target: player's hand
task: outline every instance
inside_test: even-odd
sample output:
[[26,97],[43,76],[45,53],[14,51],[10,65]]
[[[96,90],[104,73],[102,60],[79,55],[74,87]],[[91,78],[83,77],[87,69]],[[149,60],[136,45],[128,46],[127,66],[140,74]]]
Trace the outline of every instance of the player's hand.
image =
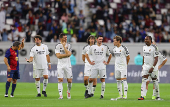
[[94,65],[96,63],[93,61],[89,64]]
[[152,73],[153,72],[153,68],[150,68],[149,73]]
[[66,43],[67,42],[62,42],[63,47],[65,47]]
[[25,40],[25,38],[23,38],[22,41],[23,43]]
[[30,61],[26,58],[25,58],[28,63],[30,63]]
[[11,70],[10,65],[8,68],[7,66],[7,71],[10,72]]
[[51,68],[51,64],[49,64],[48,67],[49,71]]
[[106,65],[107,65],[109,64],[105,61],[102,62]]

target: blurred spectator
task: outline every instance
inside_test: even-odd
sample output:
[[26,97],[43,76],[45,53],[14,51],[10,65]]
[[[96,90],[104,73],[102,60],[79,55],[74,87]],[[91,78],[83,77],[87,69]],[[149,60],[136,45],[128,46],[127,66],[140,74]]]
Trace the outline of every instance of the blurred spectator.
[[153,25],[153,22],[147,14],[145,17],[145,28],[150,28],[151,25]]
[[74,22],[75,27],[79,27],[79,23],[80,21],[77,16],[78,15],[74,15],[73,24]]
[[8,41],[8,34],[6,29],[4,29],[2,33],[1,31],[2,39],[2,41]]
[[110,19],[109,14],[109,9],[107,5],[104,7],[103,14],[103,16],[108,19]]
[[18,30],[19,32],[23,32],[23,28],[21,22],[19,22]]
[[72,54],[70,57],[71,65],[76,65],[76,57]]
[[92,18],[92,22],[95,23],[97,22],[96,14],[93,14],[91,20]]
[[71,37],[71,42],[73,43],[77,43],[77,38],[76,34],[72,34],[74,35]]
[[87,28],[84,33],[83,37],[82,41],[83,40],[82,42],[88,42],[86,41],[87,39],[91,34],[90,35],[90,30],[91,29]]
[[18,39],[20,39],[18,30],[14,25],[14,29],[12,31],[10,36],[8,36],[9,40],[14,41],[12,42],[18,41],[20,40]]
[[26,30],[26,42],[30,42],[31,40],[31,32],[29,27],[27,25]]
[[99,6],[103,8],[104,6],[104,4],[102,0],[96,0],[95,3],[96,6]]
[[79,31],[78,32],[78,41],[81,42],[83,41],[83,36],[85,32],[83,28],[84,27],[80,27]]
[[17,11],[15,6],[14,6],[10,14],[11,18],[14,18],[12,19],[17,18],[18,14],[18,11]]
[[60,42],[58,38],[57,39],[57,35],[53,35],[55,36],[51,39],[52,44],[54,42]]
[[68,30],[66,36],[67,34],[67,42],[71,42],[71,36],[72,38],[71,32],[72,31]]
[[113,15],[114,22],[119,25],[120,23],[121,21],[122,23],[122,17],[121,13],[119,9],[116,9]]
[[68,34],[68,30],[71,35],[74,33],[72,27],[71,29],[71,24],[68,24],[67,29],[66,27],[63,31],[63,33]]
[[97,33],[95,29],[93,27],[90,33],[91,35],[95,36],[96,39],[97,37]]
[[140,54],[140,52],[137,53],[139,54],[135,57],[134,61],[135,65],[142,65],[143,63],[143,58]]
[[170,33],[169,35],[168,31],[165,31],[163,34],[163,35],[165,42],[170,42],[169,39],[170,41]]
[[71,15],[72,17],[74,14],[74,4],[72,4],[70,0],[69,1],[67,7],[68,5],[67,9],[68,7],[68,11]]
[[65,21],[63,19],[62,22],[63,20],[62,25],[62,33],[66,27],[67,29],[67,25]]
[[43,30],[43,26],[40,26],[39,30],[37,30],[37,35],[41,35],[39,36],[44,37]]
[[42,13],[41,12],[38,20],[39,23],[43,24],[44,20],[45,21]]
[[47,37],[46,38],[46,42],[51,42],[51,39],[54,38],[53,30],[50,30],[50,31]]
[[83,26],[85,22],[85,16],[83,14],[83,10],[80,10],[80,12],[78,16],[78,17],[80,20],[80,26]]
[[55,35],[57,30],[57,24],[58,23],[54,22],[52,27],[51,28],[53,34]]
[[20,2],[20,0],[17,0],[16,4],[15,5],[17,11],[21,13],[22,11],[21,7],[22,9]]
[[38,6],[45,7],[45,3],[44,0],[38,0]]
[[52,24],[53,18],[52,20],[52,15],[51,12],[47,18],[46,25],[46,30],[49,31],[50,31]]
[[61,8],[61,13],[66,13],[67,5],[65,1],[66,0],[62,0],[61,4],[59,6],[60,10]]
[[2,32],[5,26],[5,16],[6,16],[4,11],[3,10],[1,6],[0,9],[0,32]]
[[43,7],[39,6],[39,9],[35,11],[35,13],[33,14],[38,15],[36,14],[40,15],[42,13],[43,14],[44,13],[42,8]]
[[61,20],[64,20],[67,24],[68,20],[68,15],[65,13],[63,13],[62,17],[61,15]]
[[96,13],[96,17],[97,21],[99,19],[105,19],[102,17],[104,17],[102,8],[99,6],[98,5]]

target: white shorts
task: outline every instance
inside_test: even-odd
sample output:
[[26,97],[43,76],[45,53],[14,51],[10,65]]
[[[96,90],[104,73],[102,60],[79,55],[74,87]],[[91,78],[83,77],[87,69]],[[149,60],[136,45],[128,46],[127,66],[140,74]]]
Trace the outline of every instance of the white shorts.
[[[158,82],[160,82],[159,71],[157,71],[157,76]],[[152,81],[152,79],[150,75],[148,78],[148,81]]]
[[72,72],[72,68],[70,67],[65,67],[63,68],[57,68],[57,78],[67,78],[72,79],[73,77]]
[[42,75],[48,75],[48,69],[47,68],[45,69],[34,69],[33,72],[33,78],[39,78],[44,76]]
[[106,69],[91,69],[91,74],[89,78],[98,78],[99,75],[99,78],[107,78],[106,71]]
[[88,76],[88,78],[91,74],[91,66],[84,66],[84,76]]
[[123,78],[127,78],[127,70],[115,70],[115,77],[116,79]]

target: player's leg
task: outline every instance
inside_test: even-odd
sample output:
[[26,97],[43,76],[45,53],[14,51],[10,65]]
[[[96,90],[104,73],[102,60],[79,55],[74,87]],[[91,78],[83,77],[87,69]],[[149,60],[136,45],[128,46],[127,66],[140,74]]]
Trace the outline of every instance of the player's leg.
[[152,99],[156,99],[156,90],[154,84],[153,85],[153,92]]
[[118,95],[117,99],[121,99],[123,96],[122,90],[122,86],[121,73],[119,70],[115,70],[115,76],[117,83],[117,88],[119,93],[119,97]]
[[148,86],[150,82],[149,77],[146,83],[146,88],[145,92],[146,90],[144,97],[145,99],[147,94],[148,88]]
[[17,79],[12,79],[13,83],[12,81],[12,86],[11,97],[14,97],[14,92],[16,87]]
[[84,76],[84,85],[86,90],[85,91],[84,97],[85,96],[88,94],[88,82],[89,76]]
[[70,99],[71,99],[71,94],[70,93],[72,86],[72,80],[73,78],[72,71],[71,67],[67,67],[69,68],[65,68],[66,76],[68,84],[67,82],[67,89],[68,87],[67,92],[67,98]]
[[58,83],[58,87],[59,95],[60,95],[59,99],[63,99],[63,93],[62,95],[63,91],[63,86],[62,82],[63,84],[64,71],[62,68],[57,68],[57,73]]
[[13,71],[12,69],[9,73],[7,70],[7,78],[6,87],[6,91],[4,96],[7,97],[8,97],[8,92],[10,85],[11,82],[13,77]]
[[101,69],[100,71],[99,69],[99,73],[101,84],[101,94],[100,99],[103,99],[104,98],[105,86],[105,78],[107,78],[106,71],[106,69]]
[[121,78],[124,88],[124,93],[123,98],[126,99],[127,99],[127,93],[128,89],[127,78],[127,70],[123,71],[121,73]]
[[41,70],[37,69],[34,68],[33,71],[33,78],[35,78],[35,83],[37,90],[38,93],[36,97],[41,97],[40,90],[40,80]]
[[96,88],[97,82],[97,78],[94,78],[93,81],[93,85],[92,90],[91,94],[92,92],[91,96],[94,96],[94,93]]
[[44,76],[43,85],[43,89],[42,94],[45,96],[43,97],[47,97],[46,90],[46,89],[48,82],[48,69],[44,69],[43,72],[43,78]]

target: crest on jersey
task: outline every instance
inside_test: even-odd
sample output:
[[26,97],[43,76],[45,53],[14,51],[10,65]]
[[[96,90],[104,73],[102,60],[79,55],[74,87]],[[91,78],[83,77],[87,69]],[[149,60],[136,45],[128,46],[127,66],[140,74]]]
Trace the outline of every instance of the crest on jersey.
[[44,46],[43,49],[44,51]]
[[17,55],[17,52],[15,52],[15,55]]
[[148,50],[151,51],[151,50],[152,49]]
[[103,52],[103,47],[102,50]]
[[15,60],[18,61],[18,57],[15,57]]
[[121,53],[121,50],[120,51]]

